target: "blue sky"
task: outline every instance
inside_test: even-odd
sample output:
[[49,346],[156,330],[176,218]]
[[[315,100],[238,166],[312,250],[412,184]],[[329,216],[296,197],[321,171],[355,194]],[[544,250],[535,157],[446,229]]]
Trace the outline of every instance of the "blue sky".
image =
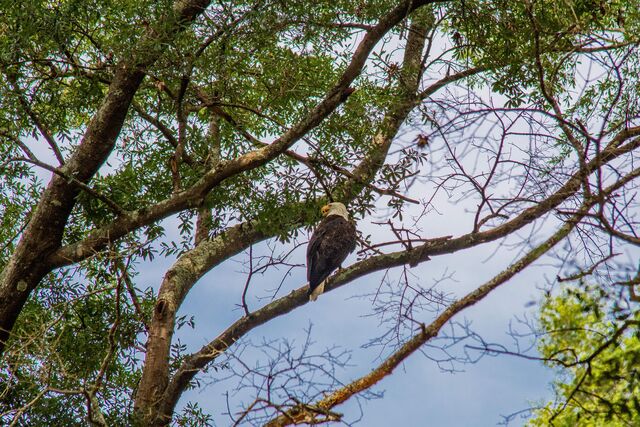
[[[363,413],[360,426],[388,426],[389,415],[402,426],[493,426],[504,419],[500,416],[514,413],[551,398],[550,384],[554,373],[538,362],[510,356],[485,357],[473,364],[454,364],[456,373],[446,372],[427,356],[416,352],[395,373],[378,384],[372,391],[385,394],[383,399],[359,400]],[[384,274],[376,273],[357,280],[310,303],[251,331],[246,338],[254,344],[274,340],[285,340],[299,346],[304,342],[307,329],[312,326],[313,351],[319,352],[334,346],[351,352],[350,366],[337,372],[338,380],[347,383],[371,371],[391,349],[363,348],[371,339],[384,333],[386,326],[370,315],[372,311],[372,299],[363,295],[375,293]],[[428,288],[444,277],[436,286],[450,297],[460,297],[481,285],[522,255],[521,250],[546,238],[554,228],[554,221],[544,221],[524,228],[508,238],[449,255],[438,256],[409,270],[413,277],[412,282]],[[195,285],[180,310],[179,315],[195,316],[196,328],[182,328],[174,337],[187,345],[187,352],[197,351],[244,314],[239,308],[242,290],[247,276],[242,262],[249,254],[245,252],[213,269]],[[533,265],[499,288],[482,301],[454,318],[455,322],[471,322],[473,331],[488,341],[510,345],[514,342],[507,333],[511,321],[525,315],[534,319],[542,291],[557,272],[547,257]],[[470,197],[452,196],[440,191],[432,201],[436,208],[419,218],[422,207],[409,205],[404,217],[405,226],[411,226],[416,218],[419,235],[430,238],[449,235],[458,236],[471,231],[477,201]],[[199,376],[203,388],[185,393],[180,403],[182,408],[188,401],[196,401],[223,426],[230,422],[222,414],[227,411],[226,394],[236,386],[233,381],[221,381],[229,372],[211,372]],[[436,174],[446,173],[446,152],[435,150],[428,153],[430,161],[420,173],[427,178],[410,189],[408,196],[425,200],[435,192]],[[269,302],[265,297],[280,283],[285,270],[272,270],[262,276],[254,276],[247,301],[251,311]],[[358,219],[358,229],[376,243],[394,239],[390,229],[373,224],[388,216],[387,197],[381,197],[372,216]],[[139,287],[153,286],[156,290],[172,260],[156,258],[153,263],[140,265],[141,276],[137,282]],[[306,283],[305,267],[293,269],[278,293],[278,298]],[[358,402],[350,402],[335,409],[345,414],[345,421],[352,421],[360,417]],[[470,171],[481,171],[489,167],[484,158],[468,156],[461,160]],[[242,391],[231,395],[230,404],[233,412],[241,412],[240,405],[252,397]],[[394,149],[412,142],[415,130],[405,129],[394,144]],[[513,181],[505,180],[491,189],[496,195],[512,193]],[[305,264],[306,243],[292,253],[291,263]],[[252,366],[259,361],[259,350],[242,352],[243,362]],[[175,237],[177,228],[176,220],[165,220],[167,238]],[[429,324],[435,314],[426,311],[418,314],[417,320]],[[254,246],[254,255],[267,254],[267,245],[263,243]],[[458,355],[465,350],[463,343],[450,350]],[[508,425],[517,426],[525,422],[517,417]],[[394,269],[389,276],[395,280],[401,269]],[[353,253],[344,264],[349,265],[357,259]],[[303,232],[298,241],[304,244],[308,236]],[[526,147],[527,140],[514,140]]]

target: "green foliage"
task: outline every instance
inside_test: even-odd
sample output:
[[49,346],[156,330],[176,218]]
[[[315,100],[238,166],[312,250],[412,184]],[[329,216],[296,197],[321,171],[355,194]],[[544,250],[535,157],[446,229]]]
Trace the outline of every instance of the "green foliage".
[[[173,13],[172,1],[75,0],[15,2],[0,0],[0,272],[5,267],[44,187],[38,178],[51,172],[34,165],[25,144],[54,169],[59,166],[43,133],[56,140],[66,160],[75,151],[95,114],[121,64],[147,65],[150,52],[161,54],[148,68],[109,159],[88,184],[94,192],[80,191],[64,229],[63,245],[81,242],[125,211],[145,210],[198,183],[217,166],[272,142],[304,118],[341,76],[363,31],[392,7],[389,1],[255,1],[214,2],[195,22],[171,40],[149,36],[163,33],[159,23]],[[0,413],[29,405],[29,425],[83,425],[91,385],[100,382],[98,398],[108,425],[127,425],[133,396],[140,374],[146,320],[151,319],[154,292],[134,288],[135,265],[159,256],[172,257],[192,249],[197,207],[211,210],[207,233],[215,237],[239,222],[251,223],[262,234],[286,243],[319,220],[319,209],[329,198],[325,188],[345,179],[339,168],[350,170],[374,149],[373,135],[386,132],[384,119],[403,93],[402,73],[397,71],[400,47],[408,35],[405,21],[377,46],[348,100],[292,148],[314,166],[313,170],[285,154],[259,168],[227,178],[189,209],[176,213],[177,233],[165,233],[166,223],[154,223],[111,243],[109,249],[72,268],[53,271],[28,301],[15,327],[8,357],[12,365],[0,368],[0,399]],[[430,64],[426,75],[441,67],[457,70],[472,66],[485,67],[493,91],[508,97],[507,107],[545,107],[536,61],[540,62],[551,90],[557,93],[568,114],[595,128],[608,116],[606,132],[618,131],[640,108],[637,96],[640,72],[639,57],[615,49],[608,59],[623,77],[625,86],[606,81],[590,84],[579,97],[570,93],[578,67],[579,46],[587,36],[609,43],[629,41],[640,33],[640,14],[632,2],[460,0],[439,4],[425,11],[429,24],[438,25],[429,36],[443,41],[449,49]],[[600,336],[577,330],[596,323],[600,334],[607,334],[615,324],[604,326],[602,313],[570,305],[570,300],[549,302],[543,322],[548,331],[565,322],[575,322],[576,331],[561,343],[546,340],[542,351],[552,355],[554,346],[584,346],[580,351],[587,354]],[[373,170],[372,184],[399,192],[426,159],[427,154],[407,147]],[[358,195],[348,206],[356,218],[371,214],[377,195],[362,183],[352,185]],[[208,425],[211,421],[199,406],[189,403],[175,422],[184,426]],[[566,141],[559,141],[558,157],[549,162],[549,173],[571,155]],[[174,369],[185,355],[185,347],[177,341],[169,364]],[[403,200],[390,200],[391,214],[402,220]],[[635,344],[626,341],[612,360],[623,360]],[[608,30],[624,21],[626,31],[609,37]],[[600,371],[612,373],[615,368],[597,360]],[[636,408],[620,404],[617,410],[637,414]],[[415,115],[405,122],[410,125],[423,124]],[[179,319],[178,325],[193,325],[193,320]],[[570,354],[557,354],[567,363]],[[632,369],[624,363],[616,368]]]
[[[257,148],[238,129],[267,142],[301,120],[335,82],[345,65],[353,30],[331,26],[337,14],[364,24],[375,22],[388,7],[387,2],[235,2],[231,11],[224,5],[212,5],[206,15],[172,41],[132,48],[150,33],[163,31],[151,25],[173,8],[170,1],[83,2],[72,0],[57,2],[36,1],[16,6],[3,0],[0,17],[0,138],[0,269],[4,267],[43,187],[35,181],[40,172],[22,159],[27,155],[14,140],[23,140],[36,149],[35,157],[52,158],[43,134],[30,117],[37,116],[47,133],[58,142],[63,156],[68,157],[79,144],[122,59],[144,64],[148,51],[162,50],[135,97],[134,104],[178,138],[184,138],[184,152],[191,160],[177,164],[181,189],[193,185],[219,161],[233,158]],[[142,318],[150,319],[154,294],[137,290],[139,308],[131,297],[134,285],[123,278],[122,263],[128,259],[127,275],[133,275],[136,262],[183,253],[192,246],[195,209],[179,213],[179,239],[165,239],[162,225],[152,225],[123,239],[105,256],[97,256],[75,267],[52,272],[27,303],[13,331],[13,343],[26,342],[10,351],[11,367],[0,370],[1,391],[0,414],[35,402],[29,409],[29,425],[80,425],[87,416],[87,394],[98,380],[101,384],[97,396],[108,425],[127,425],[133,394],[140,374]],[[208,195],[203,205],[213,210],[209,233],[213,235],[240,221],[254,221],[262,232],[288,242],[299,226],[314,223],[326,194],[313,174],[285,156],[256,170],[228,179]],[[158,127],[131,109],[111,157],[91,183],[92,189],[122,209],[131,211],[163,201],[176,191],[172,177],[176,146]],[[346,168],[363,156],[372,128],[378,127],[386,99],[380,95],[389,91],[365,80],[358,92],[309,138],[315,141],[308,154]],[[116,218],[117,212],[92,194],[81,191],[66,226],[62,244],[74,243]],[[207,425],[208,417],[196,406],[188,406],[178,425]],[[176,343],[171,365],[176,367],[182,357],[182,347]],[[213,137],[210,125],[220,108],[224,112]],[[329,182],[336,179],[335,170],[318,168]],[[186,113],[182,124],[176,117],[179,107]],[[177,100],[186,80],[189,88]]]
[[628,301],[620,303],[620,295],[609,295],[599,287],[583,284],[579,289],[565,288],[560,295],[548,298],[543,305],[540,316],[540,325],[544,334],[539,345],[540,354],[547,359],[547,364],[557,370],[558,378],[554,384],[556,399],[537,411],[534,418],[528,422],[532,426],[618,426],[637,425],[640,421],[640,327],[640,310],[629,308]]
[[[12,387],[4,388],[0,406],[0,413],[25,406],[40,393],[45,393],[30,408],[28,425],[85,425],[81,420],[86,416],[87,393],[91,391],[91,386],[98,378],[105,386],[99,389],[98,396],[103,414],[110,425],[127,425],[133,390],[139,379],[138,336],[143,330],[140,315],[127,297],[129,282],[120,273],[104,267],[104,263],[95,260],[84,266],[85,280],[78,282],[73,271],[67,270],[49,276],[36,295],[26,306],[15,329],[15,338],[20,338],[23,345],[10,355],[11,364],[0,372],[0,381]],[[138,301],[145,317],[149,318],[154,299],[151,291],[147,290]]]

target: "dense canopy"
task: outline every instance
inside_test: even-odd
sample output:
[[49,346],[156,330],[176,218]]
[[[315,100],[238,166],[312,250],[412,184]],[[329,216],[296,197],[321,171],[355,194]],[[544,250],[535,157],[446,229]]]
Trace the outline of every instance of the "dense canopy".
[[[34,0],[16,5],[4,0],[0,8],[0,423],[15,425],[204,425],[269,425],[353,421],[358,415],[337,413],[340,404],[370,394],[402,362],[438,345],[449,363],[465,362],[449,348],[474,335],[454,318],[537,262],[552,266],[553,274],[588,277],[605,290],[609,301],[625,300],[629,335],[638,332],[636,286],[640,133],[640,9],[635,1],[544,0],[256,1],[161,0],[125,1]],[[249,338],[268,337],[272,320],[304,311],[307,300],[299,249],[320,219],[319,208],[330,201],[343,201],[358,224],[360,252],[327,282],[326,293],[341,287],[362,298],[379,326],[356,344],[372,350],[373,365],[353,371],[342,353],[328,350],[310,358],[292,356],[294,344],[249,345]],[[216,302],[223,301],[234,320],[223,324],[195,324],[186,298],[196,288],[209,287]],[[202,376],[229,381],[225,414],[184,398],[186,390],[203,387]],[[490,261],[491,273],[461,287],[446,280],[451,270],[468,268],[473,247],[501,254]],[[585,316],[570,301],[545,304],[540,328],[556,328],[556,320],[585,327]],[[175,337],[181,327],[192,327],[210,338],[204,346],[185,345]],[[209,271],[234,271],[241,289]],[[332,311],[355,316],[351,298]],[[448,264],[445,271],[421,270],[441,259]],[[632,342],[618,349],[624,369]],[[164,269],[154,284],[145,280],[151,269]],[[552,298],[558,294],[556,279],[545,284]],[[539,350],[545,358],[554,346],[544,341]],[[618,311],[594,318],[605,325]],[[601,333],[628,340],[604,325]],[[599,304],[599,293],[587,289],[588,298]],[[245,356],[261,359],[254,366],[244,362]],[[570,344],[590,348],[598,344],[585,341]],[[351,288],[359,277],[365,285]]]

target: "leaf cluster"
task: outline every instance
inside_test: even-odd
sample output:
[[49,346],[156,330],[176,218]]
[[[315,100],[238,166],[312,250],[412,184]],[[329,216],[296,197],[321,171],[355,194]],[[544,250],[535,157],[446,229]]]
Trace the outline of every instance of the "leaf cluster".
[[547,363],[558,371],[558,378],[554,384],[556,399],[537,411],[535,417],[528,425],[583,426],[615,426],[636,425],[640,419],[640,341],[640,311],[635,308],[624,307],[619,301],[619,296],[610,295],[599,286],[583,283],[580,287],[564,289],[560,295],[547,298],[542,307],[539,322],[544,335],[538,347],[542,356],[547,359]]

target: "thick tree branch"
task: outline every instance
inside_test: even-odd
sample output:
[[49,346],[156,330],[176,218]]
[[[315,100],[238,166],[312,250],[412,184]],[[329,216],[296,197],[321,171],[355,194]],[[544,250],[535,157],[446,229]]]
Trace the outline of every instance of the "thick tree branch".
[[348,200],[360,193],[373,178],[384,163],[392,143],[402,124],[416,105],[416,94],[421,77],[424,70],[422,66],[422,55],[425,45],[426,38],[431,20],[431,11],[425,11],[416,15],[412,20],[406,45],[398,84],[396,101],[391,105],[378,129],[374,134],[372,140],[373,147],[370,151],[370,155],[359,164],[351,173],[352,177],[333,193],[336,200]]
[[[351,49],[343,43],[353,31],[319,29],[306,9],[256,0],[240,6],[203,0],[171,0],[163,6],[139,6],[116,19],[107,29],[98,24],[109,11],[66,25],[67,13],[55,15],[64,20],[44,45],[31,48],[26,37],[17,39],[16,82],[4,85],[9,97],[19,89],[28,108],[10,105],[5,120],[17,119],[2,134],[8,159],[0,168],[6,172],[7,236],[0,274],[0,358],[8,342],[9,378],[4,394],[10,397],[23,363],[27,377],[23,409],[9,410],[15,425],[37,416],[51,400],[50,373],[76,387],[74,399],[83,399],[88,423],[105,426],[110,419],[144,426],[165,426],[175,421],[173,412],[187,390],[201,383],[196,376],[220,366],[219,354],[240,362],[226,366],[240,389],[254,387],[259,395],[236,416],[227,399],[231,423],[267,422],[267,426],[342,421],[337,406],[379,383],[416,351],[428,347],[450,321],[562,242],[579,242],[578,252],[600,259],[620,251],[621,239],[636,243],[633,210],[640,170],[634,162],[640,143],[640,127],[634,127],[633,105],[620,104],[634,93],[627,83],[627,58],[633,51],[586,55],[599,72],[579,75],[575,91],[554,80],[561,64],[577,56],[575,48],[557,61],[548,49],[560,39],[588,40],[585,46],[615,42],[616,36],[566,31],[552,35],[554,26],[537,28],[531,8],[532,38],[498,41],[516,49],[536,49],[526,67],[504,69],[504,82],[489,81],[480,76],[495,69],[465,64],[458,53],[468,47],[457,32],[450,49],[433,54],[434,43],[443,28],[473,20],[463,6],[461,18],[436,7],[439,0],[396,0],[379,9],[357,6],[344,13],[367,24],[328,24],[325,28],[358,28]],[[316,356],[283,339],[262,342],[269,362],[252,366],[245,360],[258,348],[246,342],[259,328],[308,303],[306,284],[284,296],[277,287],[271,300],[251,304],[256,274],[279,264],[292,268],[286,254],[276,255],[275,240],[267,245],[272,252],[264,257],[249,250],[249,271],[237,320],[215,327],[220,335],[199,349],[172,342],[184,320],[178,314],[206,273],[263,240],[302,234],[319,217],[317,207],[327,199],[351,204],[356,219],[379,199],[371,191],[399,198],[389,204],[400,225],[387,222],[395,237],[376,243],[361,238],[365,258],[329,277],[324,288],[328,292],[376,272],[400,267],[400,284],[383,281],[373,309],[393,324],[379,342],[392,343],[391,355],[368,374],[345,386],[332,370],[347,363],[331,349]],[[525,247],[513,264],[469,294],[454,300],[436,290],[412,286],[410,268],[436,257],[515,238]],[[132,257],[146,262],[159,254],[178,257],[164,275],[156,297],[151,290],[138,297],[125,266],[102,267],[101,258],[111,259],[114,242],[128,241],[140,233],[158,237],[158,221],[178,215],[181,223],[179,240],[166,236],[156,245],[133,248]],[[93,326],[107,321],[107,355],[89,355],[87,376],[65,368],[65,354],[50,351],[57,343],[93,335]],[[40,118],[65,135],[65,164],[58,168],[42,163],[19,138],[36,128],[46,137],[48,130],[37,123]],[[537,109],[494,108],[485,90],[522,89],[512,77],[532,72],[540,95]],[[475,227],[435,238],[430,217],[444,191],[450,204],[463,209]],[[18,317],[27,298],[42,297],[36,287],[46,281],[52,288],[54,322],[31,310]],[[92,188],[106,160],[116,182],[114,191],[129,201],[127,211]],[[420,210],[401,203],[423,195],[399,194],[404,186],[436,180],[433,195]],[[430,133],[419,133],[415,149],[391,151],[401,129],[412,132],[431,123],[441,134],[432,142]],[[109,376],[128,363],[132,351],[145,355],[137,384]],[[93,224],[78,204],[85,192],[115,213]],[[23,177],[34,174],[40,164],[53,173],[45,192],[22,186]],[[549,221],[558,227],[544,244],[534,248],[535,234]],[[128,413],[118,413],[122,394],[107,393],[112,389],[135,394]],[[341,21],[342,12],[321,7],[320,20]],[[563,108],[561,100],[576,98],[579,106],[593,104],[595,108]],[[431,95],[451,84],[460,88],[442,99]],[[109,34],[123,25],[132,43]],[[92,297],[106,290],[116,292],[115,302]],[[414,314],[430,305],[440,308],[421,319]],[[634,301],[636,277],[625,283]],[[33,103],[48,97],[55,101],[49,106]],[[140,330],[147,333],[144,348],[139,345]],[[595,124],[587,122],[598,111],[604,111]],[[503,25],[502,18],[477,24]],[[187,34],[177,35],[201,15]],[[588,129],[599,126],[601,132],[593,137]],[[218,273],[210,281],[225,286]],[[310,25],[282,28],[296,21]],[[124,129],[130,134],[115,146]],[[22,202],[28,200],[26,220]],[[619,268],[608,260],[604,267]]]
[[[197,201],[185,201],[181,195],[176,196],[152,206],[129,213],[121,218],[116,219],[113,223],[90,233],[84,240],[70,245],[59,250],[51,256],[50,263],[54,266],[58,267],[79,261],[97,252],[110,241],[114,241],[135,229],[152,223],[157,220],[162,219],[182,209],[183,204],[192,207],[199,205]],[[415,97],[416,101],[407,100],[405,105],[387,115],[384,122],[388,128],[377,136],[378,144],[358,167],[347,175],[350,179],[339,185],[334,192],[339,199],[347,202],[357,195],[357,189],[366,188],[377,171],[376,166],[380,166],[380,160],[388,151],[391,143],[402,123],[410,111],[409,104],[415,102],[413,107],[427,97],[432,95],[447,84],[484,71],[482,68],[474,68],[444,78],[434,83]],[[421,49],[414,49],[413,55],[419,54]]]
[[[164,51],[163,46],[209,5],[209,0],[179,0],[173,4],[173,14],[164,16],[161,23],[156,23],[160,31],[149,31],[131,51],[131,55],[119,63],[107,93],[87,127],[79,145],[67,160],[61,171],[85,184],[96,173],[113,149],[132,100],[145,75],[145,71]],[[0,355],[3,351],[9,334],[28,296],[41,280],[54,266],[42,261],[59,247],[67,220],[75,203],[79,187],[56,174],[52,178],[38,203],[21,239],[0,278]]]
[[[370,388],[392,373],[395,368],[423,345],[438,334],[441,328],[455,316],[467,308],[477,303],[548,252],[558,243],[568,236],[571,232],[598,202],[602,196],[608,195],[621,188],[639,176],[640,168],[605,189],[602,195],[597,195],[585,201],[577,212],[565,221],[563,225],[547,240],[530,251],[516,262],[487,282],[453,303],[428,326],[423,325],[419,333],[415,335],[377,367],[368,374],[335,391],[322,399],[314,405],[299,405],[265,424],[265,427],[281,427],[304,423],[314,424],[316,415],[326,413],[338,405],[345,402],[354,395]],[[582,360],[578,363],[588,363],[607,347],[617,340],[625,329],[621,328],[586,359]]]
[[[169,271],[165,277],[159,293],[157,311],[162,315],[155,316],[149,335],[148,349],[145,361],[146,365],[136,399],[136,408],[150,408],[153,402],[158,402],[159,392],[168,383],[168,359],[175,315],[188,291],[203,274],[215,265],[210,257],[206,262],[197,261],[196,253],[208,252],[212,249],[203,244],[196,248],[191,253],[183,255]],[[383,122],[383,129],[387,132],[383,135],[377,139],[385,143],[381,146],[375,146],[361,164],[366,164],[366,172],[359,172],[358,182],[367,182],[371,180],[383,162],[391,142],[397,131],[411,109],[420,75],[419,65],[424,45],[425,29],[413,24],[415,30],[409,38],[407,48],[405,73],[413,83],[410,87],[402,86],[400,90],[403,101],[401,110],[392,108],[388,115],[389,119]],[[242,128],[229,116],[217,107],[212,107],[212,114],[218,114],[230,123],[254,144],[263,145]],[[169,404],[161,406],[155,422],[160,425],[168,422],[171,418],[176,399]],[[287,146],[281,143],[286,134],[277,141],[258,150],[262,151],[272,149],[274,145],[279,144],[283,147],[279,152],[286,152]],[[353,179],[347,179],[341,188],[353,187]],[[349,81],[345,81],[346,86],[341,89],[342,93],[350,94]],[[255,243],[256,239],[250,237],[243,242],[245,246]],[[356,52],[368,52],[362,48],[370,32],[361,43]],[[357,192],[347,193],[343,201],[351,200]],[[341,103],[345,98],[341,95],[336,101]],[[307,130],[295,137],[300,139]],[[227,257],[222,257],[214,261],[219,262]],[[142,414],[141,417],[149,417],[149,414]],[[260,234],[259,238],[267,238]],[[334,90],[338,95],[341,91]],[[352,63],[356,60],[354,56]]]

